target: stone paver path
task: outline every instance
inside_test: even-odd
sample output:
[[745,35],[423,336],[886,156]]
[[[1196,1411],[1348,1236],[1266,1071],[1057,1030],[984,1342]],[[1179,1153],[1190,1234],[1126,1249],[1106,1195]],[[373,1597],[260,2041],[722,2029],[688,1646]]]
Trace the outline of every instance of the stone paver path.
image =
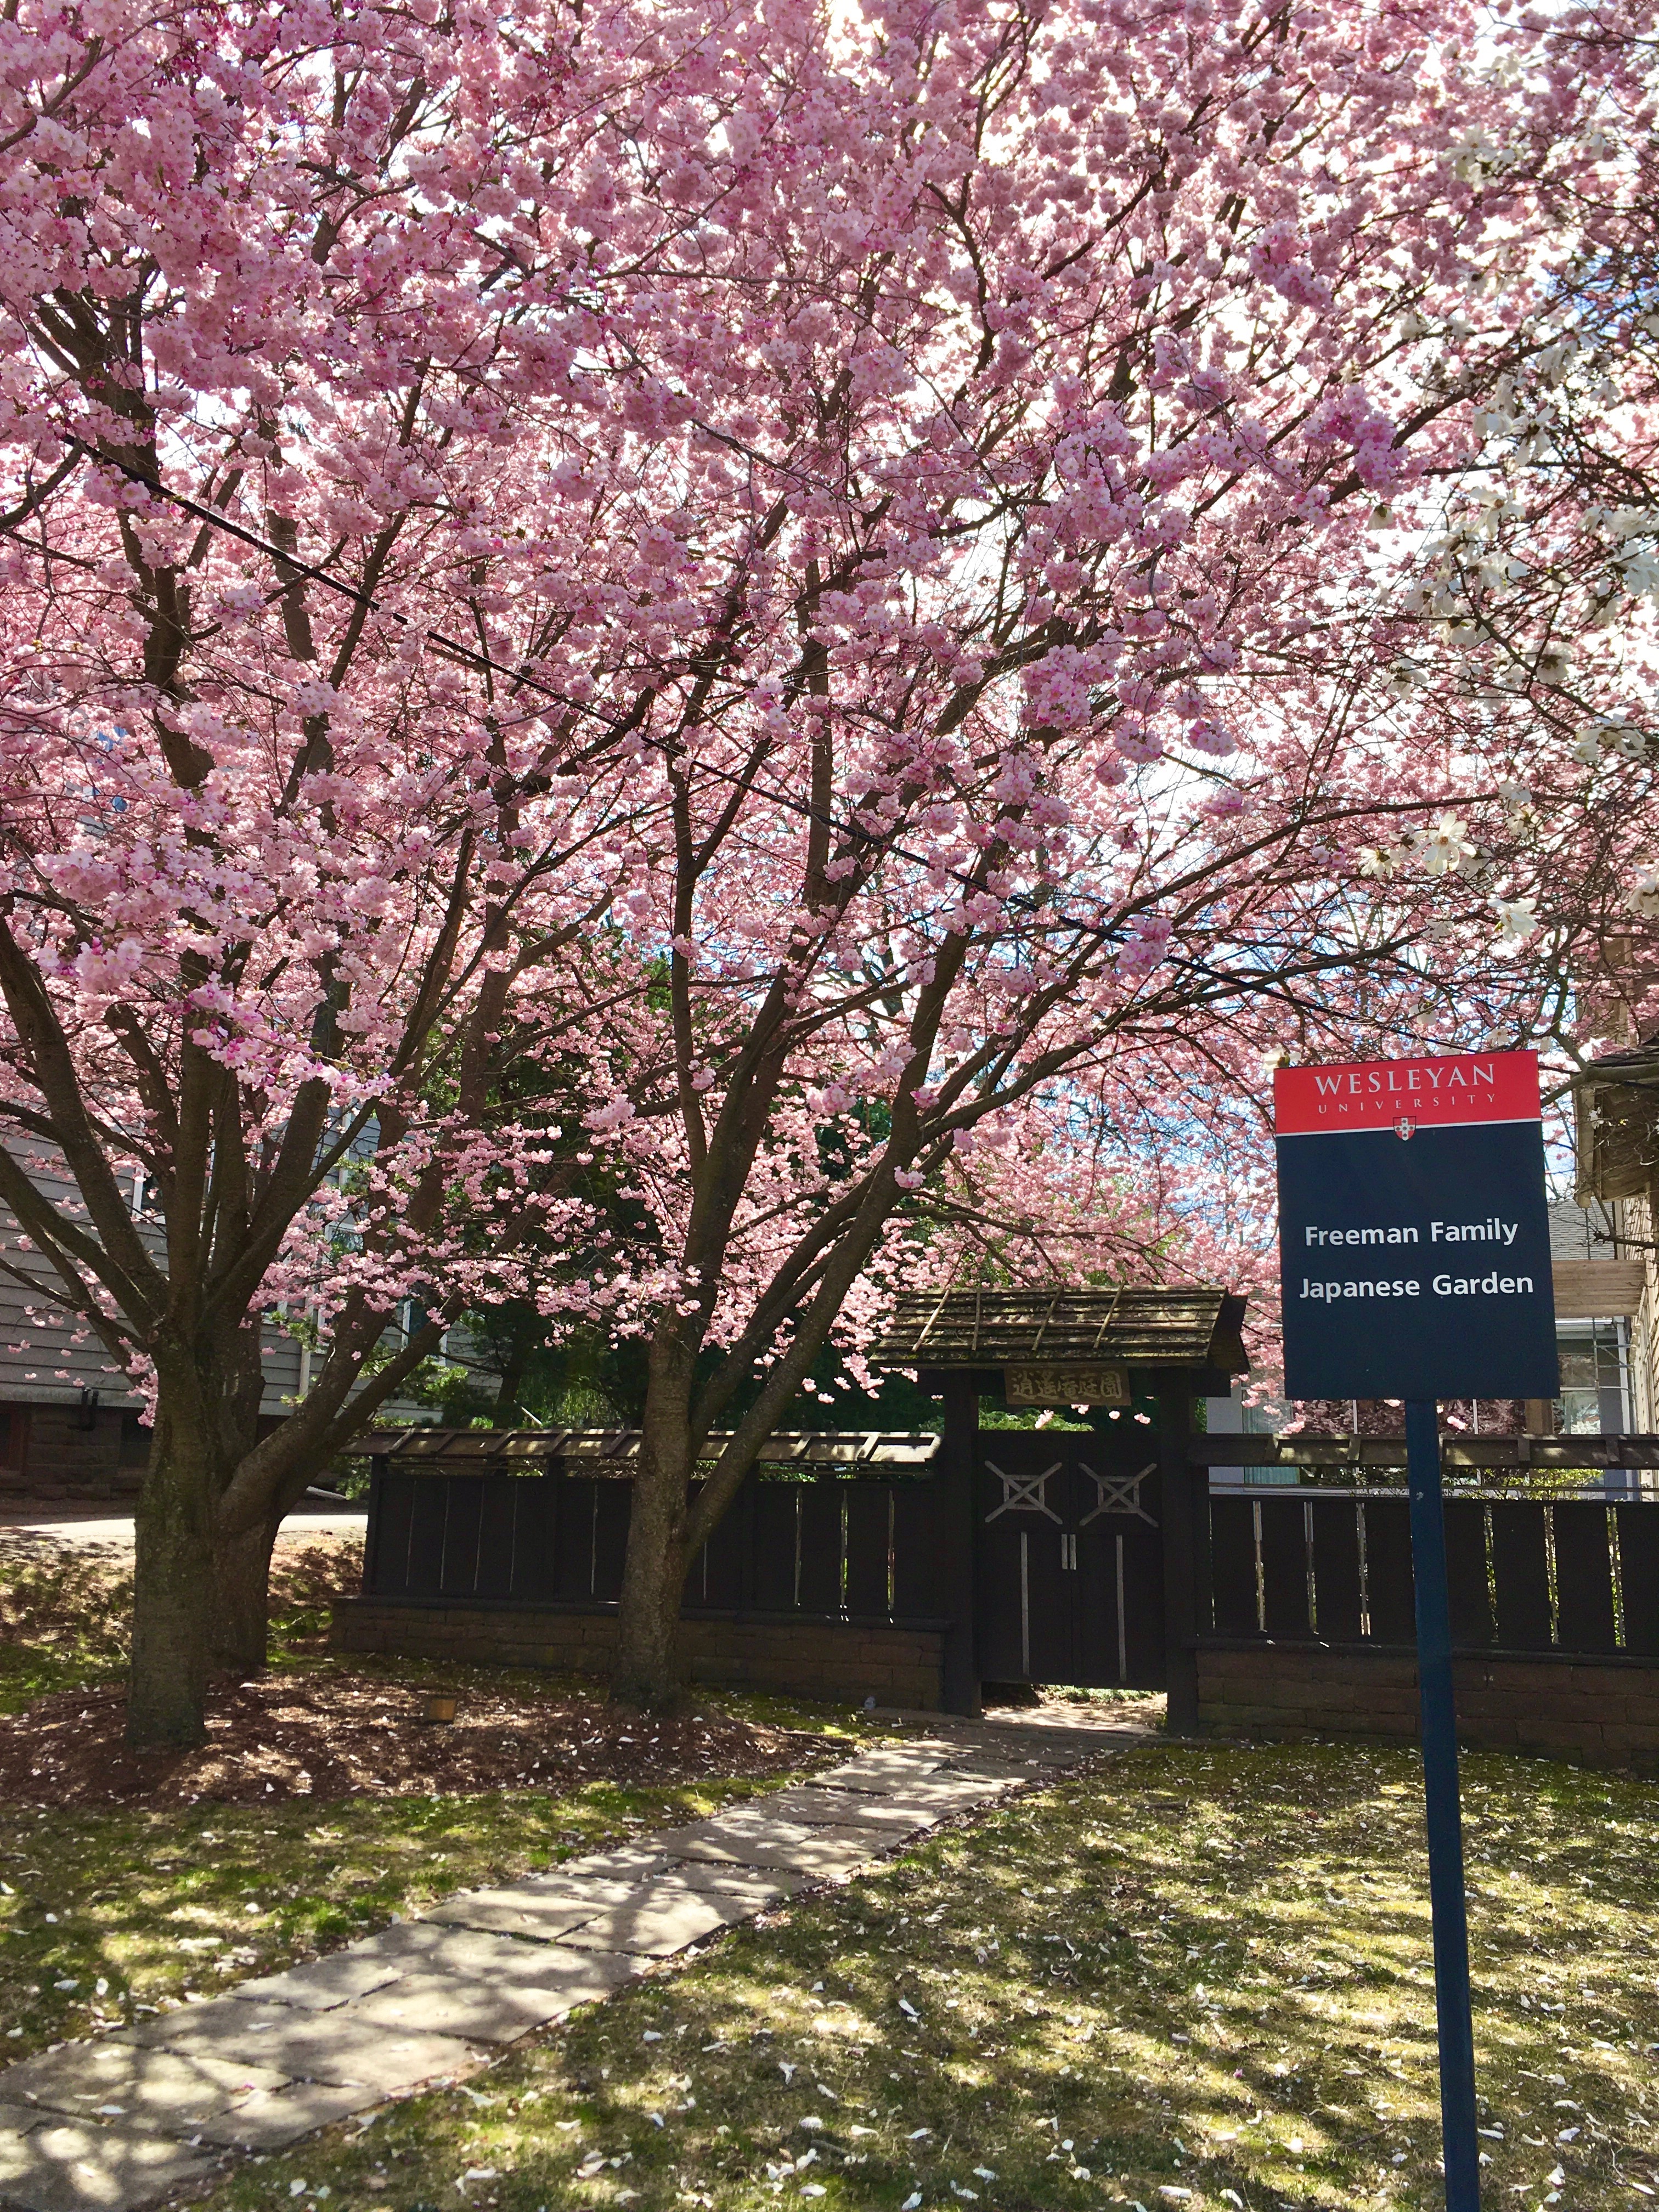
[[[135,1549],[135,1524],[132,1516],[111,1508],[77,1510],[59,1502],[30,1504],[0,1503],[0,1559],[13,1564],[44,1553],[87,1552],[116,1559]],[[298,1508],[283,1521],[276,1540],[282,1544],[301,1544],[322,1539],[364,1534],[368,1524],[365,1507],[316,1505]]]
[[985,1808],[1012,1790],[1054,1778],[1110,1740],[1145,1733],[1133,1717],[1080,1709],[972,1724],[918,1716],[924,1728],[770,1797],[492,1889],[453,1894],[424,1917],[400,1923],[327,1956],[93,2040],[65,2045],[0,2071],[0,2197],[30,2212],[135,2212],[231,2154],[281,2148],[314,2130],[418,2088],[471,2076],[520,2038],[607,1996],[640,1973],[814,1883],[842,1881],[951,1817]]

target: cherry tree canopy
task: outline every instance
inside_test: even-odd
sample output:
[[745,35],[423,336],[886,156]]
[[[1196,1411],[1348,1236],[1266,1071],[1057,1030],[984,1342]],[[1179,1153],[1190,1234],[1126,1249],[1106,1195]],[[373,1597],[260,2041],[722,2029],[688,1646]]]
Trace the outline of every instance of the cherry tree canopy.
[[[1560,214],[1610,168],[1574,83],[1528,32],[1499,64],[1472,8],[1066,0],[1049,5],[508,5],[21,4],[0,29],[0,253],[7,588],[0,1188],[40,1247],[40,1283],[155,1378],[158,1430],[139,1548],[185,1588],[201,1549],[258,1528],[372,1403],[365,1366],[392,1305],[530,1290],[530,1245],[561,1255],[540,1295],[651,1340],[629,1635],[687,1558],[686,1455],[757,1368],[767,1386],[700,1511],[716,1512],[848,1298],[961,1240],[1017,1232],[1079,1268],[1182,1223],[1182,1138],[1284,1045],[1538,1023],[1526,890],[1529,723],[1489,709],[1464,665],[1406,645],[1459,608],[1398,593],[1420,529],[1451,530],[1488,413],[1534,368]],[[281,1297],[318,1306],[329,1348],[310,1399],[258,1442],[257,1316]],[[67,1160],[79,1198],[53,1209],[30,1186],[32,1146]],[[583,1176],[621,1177],[632,1230],[598,1227]],[[137,1159],[152,1179],[157,1233],[134,1228],[118,1172]]]

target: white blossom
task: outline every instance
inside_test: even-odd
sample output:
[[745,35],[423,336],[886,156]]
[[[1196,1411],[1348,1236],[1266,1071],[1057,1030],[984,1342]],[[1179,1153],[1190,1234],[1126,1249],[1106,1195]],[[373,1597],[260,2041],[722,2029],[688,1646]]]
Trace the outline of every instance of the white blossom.
[[1477,857],[1477,848],[1468,835],[1467,825],[1458,817],[1448,811],[1433,825],[1417,833],[1415,840],[1417,856],[1425,873],[1432,877],[1449,873],[1467,874],[1472,871]]
[[1649,744],[1644,732],[1633,726],[1624,714],[1601,716],[1580,727],[1573,750],[1575,757],[1587,765],[1595,765],[1604,755],[1611,753],[1629,760],[1638,761],[1645,758]]
[[1486,174],[1498,171],[1506,164],[1503,149],[1478,127],[1468,131],[1447,149],[1454,173],[1462,181],[1478,185]]
[[1498,947],[1502,951],[1518,951],[1538,928],[1534,900],[1528,897],[1511,901],[1494,899],[1492,903],[1498,922]]
[[1408,657],[1402,656],[1391,664],[1387,672],[1387,678],[1390,690],[1398,697],[1407,696],[1423,680],[1422,672]]

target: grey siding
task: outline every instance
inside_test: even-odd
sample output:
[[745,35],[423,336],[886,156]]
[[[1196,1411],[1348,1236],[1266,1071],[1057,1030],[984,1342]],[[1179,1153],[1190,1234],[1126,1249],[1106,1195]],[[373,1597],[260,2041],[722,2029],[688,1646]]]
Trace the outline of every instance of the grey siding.
[[[134,1486],[142,1462],[143,1437],[133,1426],[143,1402],[121,1367],[89,1328],[8,1273],[0,1273],[0,1414],[16,1407],[27,1414],[25,1467],[8,1467],[0,1450],[0,1490],[46,1496],[82,1489],[94,1495]],[[269,1322],[263,1331],[264,1387],[261,1417],[277,1419],[290,1410],[300,1392],[304,1368],[303,1347],[281,1327]],[[0,1203],[0,1262],[48,1287],[53,1280],[9,1209]],[[84,1213],[70,1179],[38,1158],[29,1164],[36,1186],[72,1220]],[[400,1400],[383,1409],[380,1418],[403,1426],[428,1419],[421,1409]],[[160,1224],[141,1218],[143,1231],[158,1250],[162,1241]]]

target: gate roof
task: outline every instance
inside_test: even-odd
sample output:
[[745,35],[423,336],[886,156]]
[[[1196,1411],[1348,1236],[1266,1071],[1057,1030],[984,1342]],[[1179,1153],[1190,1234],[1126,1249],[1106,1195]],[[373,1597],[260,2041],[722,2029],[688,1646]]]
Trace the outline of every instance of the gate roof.
[[1106,1362],[1137,1368],[1210,1370],[1230,1375],[1246,1371],[1249,1363],[1241,1336],[1246,1300],[1218,1287],[1119,1288],[948,1291],[900,1294],[890,1327],[873,1342],[868,1356],[873,1364],[932,1369],[993,1368],[1028,1362]]
[[[396,1458],[403,1473],[417,1464],[442,1474],[495,1467],[504,1473],[519,1465],[538,1469],[551,1461],[562,1462],[566,1472],[631,1477],[641,1444],[640,1431],[551,1427],[513,1430],[446,1428],[432,1425],[371,1432],[349,1449],[372,1457]],[[927,1432],[825,1431],[775,1432],[759,1449],[761,1465],[868,1470],[878,1476],[927,1470],[939,1449],[939,1437]],[[710,1435],[699,1462],[714,1460],[729,1439],[726,1432]]]

